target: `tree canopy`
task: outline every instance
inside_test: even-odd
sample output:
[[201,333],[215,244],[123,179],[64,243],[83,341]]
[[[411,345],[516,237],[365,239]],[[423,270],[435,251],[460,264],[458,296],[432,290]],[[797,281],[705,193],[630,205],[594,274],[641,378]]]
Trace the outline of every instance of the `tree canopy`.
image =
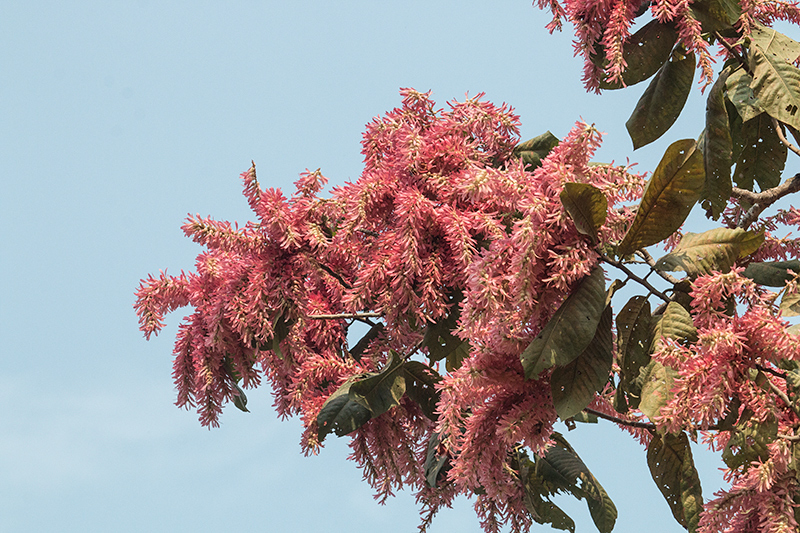
[[[327,180],[320,171],[302,173],[291,196],[259,184],[254,163],[242,176],[245,197],[256,218],[243,226],[191,215],[182,230],[203,247],[194,272],[147,277],[139,287],[135,306],[146,337],[160,331],[165,314],[186,305],[193,309],[181,325],[173,354],[178,406],[197,409],[202,425],[215,427],[226,402],[247,411],[246,389],[270,382],[279,416],[299,415],[304,423],[303,452],[317,453],[330,433],[351,438],[352,457],[382,500],[404,486],[415,491],[422,510],[421,530],[458,495],[475,496],[475,511],[487,533],[508,525],[512,531],[527,531],[534,522],[574,532],[574,522],[551,498],[565,492],[585,501],[599,532],[612,531],[618,513],[606,490],[554,425],[612,421],[642,443],[653,479],[680,525],[698,532],[797,531],[800,514],[800,338],[785,317],[800,314],[800,240],[789,233],[800,226],[800,210],[790,207],[764,217],[764,210],[800,188],[800,175],[784,176],[789,151],[799,156],[800,104],[800,44],[770,27],[775,20],[800,22],[797,2],[741,0],[551,2],[538,2],[553,13],[550,31],[572,22],[587,89],[603,92],[650,81],[626,124],[635,149],[662,137],[680,114],[697,72],[707,100],[704,130],[694,139],[675,140],[650,175],[591,160],[602,140],[596,127],[581,121],[562,140],[547,132],[521,143],[518,118],[510,106],[492,104],[479,95],[438,108],[428,93],[402,88],[400,106],[368,124],[363,139],[364,170],[357,180],[322,193]],[[689,442],[700,439],[722,455],[730,487],[704,501]],[[700,234],[682,226],[698,203],[715,226]],[[722,56],[720,72],[714,71],[716,53]]]

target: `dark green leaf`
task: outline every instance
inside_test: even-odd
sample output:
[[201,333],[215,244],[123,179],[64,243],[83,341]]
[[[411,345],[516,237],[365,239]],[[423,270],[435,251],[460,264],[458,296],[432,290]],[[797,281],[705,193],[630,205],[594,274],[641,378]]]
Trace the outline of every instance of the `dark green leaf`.
[[418,404],[425,415],[434,422],[437,418],[436,411],[436,406],[439,400],[439,393],[434,386],[441,380],[441,376],[434,370],[427,365],[417,361],[409,361],[404,364],[403,368],[406,384],[406,394],[413,401]]
[[730,72],[730,68],[726,68],[721,73],[709,93],[706,106],[705,125],[703,148],[705,173],[705,185],[702,197],[705,210],[707,215],[716,220],[726,207],[731,195],[732,186],[730,172],[732,164],[732,151],[733,147],[727,110],[725,104],[725,84]]
[[549,131],[522,143],[516,146],[513,151],[514,156],[521,158],[525,166],[526,170],[532,170],[541,165],[541,160],[545,158],[549,153],[561,141]]
[[669,61],[663,65],[644,92],[631,116],[625,124],[633,143],[635,150],[656,140],[668,130],[676,120],[684,106],[692,85],[695,67],[695,57],[693,53],[687,53],[682,47],[678,47],[673,50]]
[[596,486],[597,498],[587,498],[587,504],[589,508],[591,516],[595,525],[600,533],[609,533],[613,530],[618,514],[616,507],[602,486],[595,480]]
[[541,332],[521,354],[521,361],[527,379],[536,378],[543,371],[556,365],[564,366],[580,355],[593,338],[603,310],[605,306],[605,282],[602,268],[597,267],[577,285],[570,296],[565,300]]
[[697,332],[690,314],[684,307],[674,301],[668,303],[662,315],[659,316],[657,321],[654,321],[651,335],[652,341],[651,351],[658,349],[658,342],[665,338],[679,341],[686,340],[690,342],[698,341]]
[[276,356],[284,360],[284,355],[280,346],[281,343],[287,338],[291,328],[295,320],[287,321],[283,314],[279,314],[275,319],[273,323],[273,331],[274,333],[271,347]]
[[460,314],[460,303],[463,299],[463,294],[457,290],[450,298],[450,313],[427,327],[422,346],[427,347],[430,361],[435,362],[446,358],[447,370],[452,371],[458,368],[463,360],[469,354],[469,342],[461,339],[452,333],[457,325]]
[[742,150],[736,162],[734,176],[737,186],[749,190],[754,190],[754,180],[758,183],[762,191],[775,187],[780,183],[782,174],[787,157],[787,148],[781,141],[769,116],[764,113],[748,121],[743,123],[741,133]]
[[[651,316],[650,305],[646,297],[639,295],[631,298],[617,316],[618,364],[620,368],[620,381],[617,391],[619,397],[615,399],[619,406],[618,411],[626,413],[628,405],[635,408],[638,404],[640,390],[635,381],[639,374],[641,368],[647,366],[650,361],[650,342]],[[628,393],[627,400],[624,395],[624,391]]]
[[735,261],[757,251],[764,239],[763,233],[758,233],[741,229],[716,228],[700,234],[686,233],[674,251],[664,256],[656,263],[655,267],[661,270],[674,271],[681,270],[692,276],[710,274],[712,270],[723,272],[728,272]]
[[618,249],[618,256],[629,255],[638,249],[649,246],[669,237],[681,226],[699,197],[704,185],[704,168],[702,152],[696,149],[696,142],[690,138],[674,142],[667,150],[647,185],[633,222]]
[[722,459],[730,469],[748,468],[753,461],[767,461],[770,456],[767,446],[777,438],[778,425],[774,417],[770,417],[761,423],[743,414],[722,454]]
[[589,236],[593,243],[597,243],[597,231],[605,222],[607,214],[608,203],[604,194],[597,188],[589,184],[579,183],[565,183],[564,188],[560,194],[560,199],[565,209],[572,219],[579,233]]
[[741,8],[738,3],[733,0],[700,0],[702,1],[692,3],[690,9],[692,14],[701,24],[703,33],[723,31],[731,28],[738,19],[741,13]]
[[612,312],[611,307],[607,306],[602,314],[593,339],[582,353],[575,360],[564,366],[555,368],[551,376],[551,389],[554,406],[559,417],[563,420],[576,416],[592,401],[596,392],[601,391],[607,382],[613,361],[612,348]]
[[339,436],[347,435],[360,427],[371,419],[372,415],[368,408],[350,398],[350,388],[359,377],[349,379],[336,390],[325,402],[317,417],[319,439],[321,443],[327,435],[333,431]]
[[384,326],[381,322],[372,326],[370,330],[361,338],[349,353],[354,359],[358,361],[371,342],[377,338],[383,330]]
[[[668,59],[678,36],[673,23],[664,24],[656,20],[652,20],[633,34],[625,43],[623,49],[623,57],[627,66],[623,74],[624,86],[631,86],[647,79],[654,75]],[[609,83],[601,80],[600,89],[618,89],[623,87],[622,83]]]
[[751,86],[755,96],[761,105],[769,115],[797,129],[800,128],[800,70],[770,50],[764,50],[755,43],[750,47],[751,55],[751,68],[753,72],[753,82]]
[[699,477],[695,468],[688,438],[683,432],[677,435],[669,434],[662,436],[656,434],[648,447],[647,460],[652,477],[669,505],[674,517],[680,524],[691,532],[696,530],[703,504],[702,493]]
[[233,400],[234,405],[240,410],[244,412],[249,412],[246,406],[247,404],[247,398],[243,390],[238,384],[234,382],[233,384],[236,389],[236,393],[234,393]]
[[800,273],[800,260],[793,260],[789,261],[759,262],[749,263],[744,272],[744,275],[761,285],[776,287],[783,287],[787,282],[794,278],[796,274]]
[[350,386],[349,393],[350,399],[369,409],[373,417],[379,416],[398,404],[406,390],[406,382],[403,361],[393,350],[390,356],[390,360],[384,369],[376,374],[372,374],[355,382]]
[[438,486],[439,482],[443,479],[450,467],[450,460],[448,454],[444,453],[440,453],[440,433],[432,432],[427,445],[426,460],[424,465],[424,469],[426,481],[429,487],[433,488]]

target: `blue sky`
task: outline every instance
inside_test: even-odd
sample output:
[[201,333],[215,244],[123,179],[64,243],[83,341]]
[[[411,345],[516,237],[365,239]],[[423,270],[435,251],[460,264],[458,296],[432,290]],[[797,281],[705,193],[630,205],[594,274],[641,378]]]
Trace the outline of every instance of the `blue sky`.
[[[321,168],[333,185],[360,175],[360,137],[365,123],[398,104],[400,86],[432,91],[437,103],[486,91],[488,100],[511,103],[522,117],[524,140],[548,130],[561,137],[581,117],[609,134],[597,160],[638,161],[640,170],[652,170],[670,141],[700,134],[703,100],[696,90],[683,117],[662,140],[634,153],[623,125],[644,87],[597,96],[584,93],[580,82],[581,62],[573,57],[569,32],[550,36],[544,28],[549,18],[524,0],[490,2],[450,1],[344,2],[6,2],[0,20],[0,223],[4,229],[0,259],[0,403],[0,531],[275,531],[411,532],[418,523],[416,505],[407,492],[379,507],[347,456],[346,440],[332,438],[319,457],[305,458],[299,452],[300,421],[278,421],[267,388],[248,392],[250,415],[227,407],[219,430],[202,429],[194,413],[176,409],[171,375],[171,345],[182,314],[174,312],[161,336],[147,343],[138,331],[132,304],[139,279],[166,267],[174,273],[191,268],[199,249],[179,229],[188,212],[242,222],[251,218],[237,177],[254,159],[263,185],[288,188],[302,170]],[[681,532],[648,474],[643,449],[612,426],[580,427],[567,435],[621,510],[616,531]],[[480,532],[470,501],[463,499],[434,522],[431,532]],[[702,453],[698,460],[706,497],[720,486],[719,461]],[[584,504],[564,497],[557,501],[575,517],[580,532],[595,531]]]

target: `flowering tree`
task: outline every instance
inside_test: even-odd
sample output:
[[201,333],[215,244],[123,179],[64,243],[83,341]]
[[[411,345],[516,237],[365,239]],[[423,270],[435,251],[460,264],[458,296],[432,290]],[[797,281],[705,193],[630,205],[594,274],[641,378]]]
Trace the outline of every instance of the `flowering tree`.
[[[404,88],[401,106],[369,124],[363,140],[364,170],[359,179],[320,195],[326,181],[319,171],[302,173],[292,196],[259,185],[254,165],[242,175],[245,196],[257,219],[243,226],[191,216],[182,229],[205,248],[193,273],[143,279],[135,306],[146,338],[160,330],[165,313],[188,305],[194,309],[180,327],[174,353],[174,375],[180,407],[197,408],[202,425],[215,426],[227,401],[246,411],[245,390],[269,381],[280,416],[299,415],[304,423],[303,450],[315,454],[329,434],[349,435],[352,456],[382,501],[404,485],[417,492],[424,531],[437,511],[459,494],[476,495],[475,508],[485,531],[527,531],[534,522],[574,532],[574,523],[550,498],[561,491],[585,500],[599,532],[612,531],[618,513],[608,494],[553,424],[610,420],[645,445],[648,465],[676,520],[689,530],[706,532],[797,531],[800,510],[800,339],[783,317],[800,313],[800,240],[785,234],[800,225],[800,211],[792,207],[765,218],[761,213],[781,197],[800,190],[800,175],[782,176],[788,152],[800,153],[786,136],[800,137],[800,44],[768,27],[774,20],[800,21],[798,3],[775,0],[566,1],[538,2],[553,12],[551,31],[567,20],[575,24],[576,49],[586,60],[584,82],[589,90],[615,89],[652,79],[626,125],[636,148],[665,134],[680,113],[697,71],[708,94],[705,129],[698,138],[674,141],[648,179],[624,166],[591,163],[602,137],[591,125],[579,122],[563,140],[547,133],[520,144],[518,118],[511,108],[482,101],[482,95],[438,109],[427,94]],[[689,444],[699,437],[724,458],[730,486],[704,503]],[[681,231],[683,222],[698,201],[719,227],[697,234]],[[725,60],[714,82],[712,46]],[[657,260],[650,253],[660,242],[667,253]],[[652,19],[630,35],[637,17]]]

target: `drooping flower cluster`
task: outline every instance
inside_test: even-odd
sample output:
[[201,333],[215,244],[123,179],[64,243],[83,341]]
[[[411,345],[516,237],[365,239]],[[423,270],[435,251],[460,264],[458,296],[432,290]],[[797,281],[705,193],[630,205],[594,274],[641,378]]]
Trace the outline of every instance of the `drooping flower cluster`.
[[[715,3],[698,0],[566,0],[560,4],[557,0],[536,0],[535,4],[552,12],[553,20],[546,26],[551,32],[562,27],[562,19],[567,19],[574,25],[575,37],[575,54],[583,57],[585,62],[583,80],[587,90],[600,91],[600,82],[623,83],[623,73],[628,66],[624,56],[624,49],[631,35],[631,29],[636,19],[649,11],[652,17],[662,23],[673,23],[678,33],[678,43],[697,56],[697,65],[701,72],[700,82],[706,86],[712,81],[714,59],[703,34],[724,27],[724,19],[737,9],[742,10],[734,26],[748,36],[755,22],[770,26],[776,20],[800,23],[800,6],[797,1],[771,0],[740,0],[737,4],[733,2]],[[709,18],[709,28],[704,29],[700,18]],[[724,47],[719,53],[728,54]],[[721,17],[719,21],[713,22],[717,17]]]
[[[619,166],[588,164],[602,137],[593,127],[579,122],[533,173],[512,152],[518,141],[518,119],[507,105],[495,106],[476,97],[437,110],[428,94],[406,89],[402,106],[369,123],[363,142],[365,168],[359,180],[333,189],[329,198],[318,196],[326,180],[319,172],[305,172],[296,183],[296,191],[289,199],[278,190],[260,188],[254,167],[242,174],[244,193],[257,218],[243,227],[190,215],[183,231],[208,249],[198,257],[195,273],[144,279],[137,293],[136,309],[146,336],[159,332],[165,313],[187,305],[195,309],[181,324],[175,348],[174,376],[180,407],[196,407],[203,425],[216,426],[225,403],[242,399],[243,391],[267,379],[272,385],[279,415],[301,415],[305,425],[303,448],[310,454],[320,447],[317,417],[326,401],[348,379],[384,368],[392,351],[407,359],[419,353],[426,326],[460,312],[457,334],[469,343],[468,353],[439,384],[438,424],[427,418],[417,404],[404,396],[401,403],[352,432],[352,455],[381,499],[405,484],[416,489],[429,517],[459,493],[482,492],[475,506],[488,532],[508,522],[514,531],[526,530],[532,521],[525,510],[523,489],[508,463],[511,450],[523,445],[537,453],[547,444],[555,416],[546,372],[540,380],[525,380],[519,353],[534,338],[569,292],[597,263],[598,254],[565,213],[558,196],[566,182],[591,183],[608,198],[608,218],[599,233],[602,242],[620,239],[632,215],[626,205],[641,196],[644,179]],[[440,435],[440,451],[451,458],[445,486],[428,488],[422,466],[433,431]],[[357,352],[347,334],[355,319],[384,327]]]

